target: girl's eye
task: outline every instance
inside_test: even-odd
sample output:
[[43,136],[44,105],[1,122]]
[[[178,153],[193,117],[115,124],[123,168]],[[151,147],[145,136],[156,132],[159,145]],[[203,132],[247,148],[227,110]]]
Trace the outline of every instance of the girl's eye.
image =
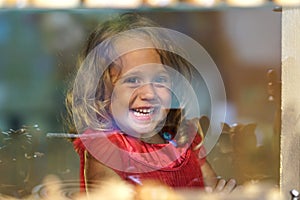
[[140,82],[140,80],[136,77],[129,77],[125,79],[124,82],[124,83],[133,84],[139,84]]
[[157,77],[155,80],[156,83],[165,83],[167,81],[166,78],[167,77]]
[[160,76],[156,78],[155,77],[154,83],[158,85],[159,86],[166,86],[170,87],[171,82],[169,77],[164,76]]

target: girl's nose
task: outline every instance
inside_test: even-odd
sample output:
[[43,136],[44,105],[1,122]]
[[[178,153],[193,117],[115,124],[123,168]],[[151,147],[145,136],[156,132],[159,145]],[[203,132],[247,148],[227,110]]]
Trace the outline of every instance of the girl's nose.
[[139,95],[142,100],[152,100],[157,98],[157,93],[156,95],[155,86],[154,88],[153,83],[149,83],[144,85],[139,88]]

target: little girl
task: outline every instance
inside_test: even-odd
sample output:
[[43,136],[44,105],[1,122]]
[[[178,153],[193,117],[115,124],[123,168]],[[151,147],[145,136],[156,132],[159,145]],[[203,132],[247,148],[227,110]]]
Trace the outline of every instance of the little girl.
[[155,180],[172,187],[197,187],[202,188],[209,186],[216,191],[230,192],[235,186],[235,181],[216,180],[216,175],[205,158],[198,156],[206,153],[201,144],[202,140],[201,128],[193,112],[198,109],[188,105],[193,101],[193,96],[190,92],[189,82],[192,76],[190,63],[176,52],[179,48],[173,41],[168,38],[168,34],[158,31],[158,25],[148,19],[135,14],[124,14],[102,24],[90,35],[87,45],[83,53],[83,60],[79,69],[72,90],[67,94],[66,103],[74,121],[79,137],[74,140],[74,146],[80,157],[81,187],[87,189],[93,184],[114,177],[135,184],[142,184],[146,180]]

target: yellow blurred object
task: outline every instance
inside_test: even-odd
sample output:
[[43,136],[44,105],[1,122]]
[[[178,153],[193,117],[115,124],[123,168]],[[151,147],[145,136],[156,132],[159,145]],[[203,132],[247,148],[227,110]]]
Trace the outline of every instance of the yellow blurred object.
[[0,0],[0,7],[14,7],[19,8],[27,6],[29,2],[29,0]]
[[135,195],[134,186],[128,183],[127,182],[112,178],[113,179],[108,179],[100,183],[98,187],[94,188],[91,192],[89,192],[86,194],[82,193],[73,200],[97,200],[101,199],[110,200],[134,200]]
[[260,6],[262,5],[267,1],[263,0],[226,0],[226,3],[228,3],[230,7],[231,6],[239,6],[243,7],[252,6]]
[[157,7],[161,7],[170,6],[177,4],[179,2],[176,0],[145,0],[144,3],[149,6]]
[[79,6],[80,4],[80,0],[31,0],[32,2],[32,6],[38,8],[74,8]]
[[85,7],[94,8],[107,8],[105,7],[112,8],[134,8],[138,7],[142,4],[142,0],[116,0],[112,1],[102,0],[84,0],[83,4],[84,4]]
[[184,198],[168,186],[156,181],[152,180],[147,180],[149,181],[144,181],[142,185],[136,187],[136,193],[135,200],[183,200]]
[[220,4],[220,0],[190,0],[186,2],[196,5],[207,7],[209,7],[217,5],[219,2]]
[[0,0],[0,5],[4,7],[9,7],[16,6],[17,2],[17,0]]
[[283,6],[300,6],[300,0],[274,0],[275,3]]

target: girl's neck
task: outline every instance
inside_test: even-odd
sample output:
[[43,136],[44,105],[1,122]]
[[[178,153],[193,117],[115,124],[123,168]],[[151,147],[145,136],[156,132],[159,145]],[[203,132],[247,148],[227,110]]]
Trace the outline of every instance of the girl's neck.
[[140,138],[141,141],[152,144],[164,144],[167,142],[158,134],[153,135],[152,137],[144,138]]

